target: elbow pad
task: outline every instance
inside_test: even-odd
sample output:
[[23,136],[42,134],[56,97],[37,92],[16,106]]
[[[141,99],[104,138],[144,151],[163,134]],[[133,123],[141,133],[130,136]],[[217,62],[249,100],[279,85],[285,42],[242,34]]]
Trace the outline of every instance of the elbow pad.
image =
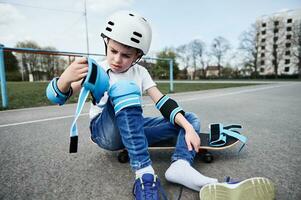
[[62,105],[69,99],[73,92],[72,87],[70,87],[69,91],[65,93],[61,92],[58,88],[57,83],[58,77],[56,77],[52,79],[48,85],[46,91],[46,95],[47,97],[52,103]]
[[159,109],[162,115],[173,124],[175,124],[175,117],[178,112],[182,113],[184,117],[185,113],[182,108],[178,105],[176,101],[165,95],[164,96],[160,98],[160,99],[156,104],[156,108]]

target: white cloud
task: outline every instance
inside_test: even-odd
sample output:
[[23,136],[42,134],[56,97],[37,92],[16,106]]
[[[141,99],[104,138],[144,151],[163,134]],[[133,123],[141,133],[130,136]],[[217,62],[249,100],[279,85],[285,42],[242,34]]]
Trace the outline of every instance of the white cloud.
[[93,12],[97,12],[102,13],[105,15],[108,13],[118,9],[124,8],[128,8],[129,7],[133,4],[134,0],[96,0],[87,0],[87,9],[88,9]]
[[20,21],[26,18],[13,6],[8,4],[0,4],[0,16],[1,14],[0,21],[0,25],[5,25]]

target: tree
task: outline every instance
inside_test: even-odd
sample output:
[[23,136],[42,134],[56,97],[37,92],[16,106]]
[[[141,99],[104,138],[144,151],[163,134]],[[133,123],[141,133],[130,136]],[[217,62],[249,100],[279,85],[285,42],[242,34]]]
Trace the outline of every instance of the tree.
[[258,27],[254,24],[252,24],[250,28],[246,31],[245,31],[240,35],[240,39],[239,50],[241,50],[242,51],[244,56],[243,61],[243,63],[244,67],[253,69],[253,75],[256,79],[258,75],[258,57],[259,51],[258,44],[259,44],[258,40],[258,36],[259,32],[258,31]]
[[[29,80],[29,74],[33,74],[36,69],[38,66],[38,59],[36,59],[40,56],[38,54],[28,53],[22,53],[21,58],[21,70],[23,74],[27,76],[23,76],[25,80]],[[18,42],[16,46],[16,48],[27,48],[36,49],[40,49],[40,46],[34,41],[25,41],[23,42]],[[34,79],[35,81],[35,77],[33,77]]]
[[29,52],[23,53],[19,56],[19,60],[21,60],[21,68],[22,74],[23,72],[25,76],[24,76],[23,80],[29,80],[30,73],[33,77],[33,80],[43,80],[48,79],[48,80],[54,77],[59,75],[64,67],[68,64],[67,63],[66,59],[64,59],[58,56],[46,52],[48,51],[56,51],[58,50],[54,47],[49,46],[45,47],[41,47],[34,41],[25,41],[23,42],[18,42],[16,46],[17,48],[34,49],[44,51],[42,50],[47,51],[44,53],[40,54],[34,53]]
[[221,72],[221,65],[224,58],[228,50],[230,50],[230,44],[227,39],[224,38],[220,36],[213,40],[213,42],[211,46],[211,52],[212,56],[216,58],[217,62],[218,70],[218,75],[220,78]]
[[[165,60],[157,60],[157,61],[155,65],[153,73],[154,73],[155,77],[159,78],[167,79],[169,76],[169,62]],[[165,59],[168,58],[173,60],[173,77],[176,78],[179,72],[178,64],[176,61],[176,54],[173,50],[169,48],[165,48],[165,49],[157,54],[157,58]]]
[[193,72],[193,79],[195,79],[195,77],[197,69],[197,62],[199,62],[204,69],[204,59],[203,59],[205,48],[205,43],[198,39],[196,39],[192,41],[188,44],[188,47],[190,52],[190,56],[192,59],[194,71]]
[[[41,70],[46,72],[48,76],[48,79],[54,78],[53,77],[58,75],[59,59],[59,57],[55,55],[46,54],[42,56],[41,61]],[[47,46],[49,47],[44,47],[43,50],[52,51],[56,51],[57,49],[55,47]]]
[[177,57],[181,60],[184,65],[184,68],[186,68],[186,71],[189,66],[190,60],[190,59],[189,46],[186,44],[182,45],[181,45],[176,49],[177,55]]
[[16,57],[12,52],[8,51],[4,51],[4,63],[6,70],[5,68],[6,73],[6,77],[7,81],[20,81],[22,78],[19,69],[18,65],[18,61]]

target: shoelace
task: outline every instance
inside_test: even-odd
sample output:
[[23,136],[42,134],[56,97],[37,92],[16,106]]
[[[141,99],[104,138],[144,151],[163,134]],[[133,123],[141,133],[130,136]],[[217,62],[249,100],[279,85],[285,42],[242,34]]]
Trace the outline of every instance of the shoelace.
[[[153,182],[145,183],[143,181],[140,177],[140,180],[139,178],[141,187],[144,192],[144,198],[147,199],[153,199],[155,194],[157,190],[156,190],[157,188],[159,192],[159,196],[161,194],[163,198],[163,200],[168,200],[167,197],[167,196],[163,188],[161,187],[160,182],[157,182],[157,177],[156,175]],[[134,193],[134,187],[133,189],[133,195]],[[161,199],[160,196],[159,199]],[[157,186],[156,184],[157,183]]]

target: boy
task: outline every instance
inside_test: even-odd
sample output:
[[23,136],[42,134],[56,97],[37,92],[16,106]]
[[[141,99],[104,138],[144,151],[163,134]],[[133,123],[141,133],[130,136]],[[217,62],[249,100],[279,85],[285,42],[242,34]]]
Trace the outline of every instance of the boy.
[[[91,137],[94,142],[102,148],[109,150],[117,150],[126,148],[129,154],[131,167],[135,173],[136,177],[133,190],[135,199],[159,199],[161,189],[160,181],[155,174],[150,158],[148,150],[148,146],[156,142],[177,137],[177,142],[175,150],[172,157],[172,163],[165,173],[165,177],[169,181],[183,185],[194,190],[199,191],[203,185],[217,182],[217,180],[204,176],[194,169],[191,165],[200,145],[200,139],[198,135],[200,128],[200,123],[196,115],[192,113],[184,112],[174,100],[164,95],[159,91],[147,70],[136,63],[140,60],[142,56],[148,53],[150,46],[152,34],[150,25],[145,19],[138,14],[126,11],[120,11],[112,15],[108,20],[101,35],[105,41],[106,51],[106,60],[100,66],[108,73],[110,87],[101,100],[90,107],[90,123]],[[68,98],[72,92],[79,92],[83,78],[87,76],[88,67],[86,58],[81,58],[74,61],[62,74],[59,79],[55,79],[56,88]],[[151,118],[142,116],[142,111],[140,97],[144,91],[150,96],[164,117]]]

